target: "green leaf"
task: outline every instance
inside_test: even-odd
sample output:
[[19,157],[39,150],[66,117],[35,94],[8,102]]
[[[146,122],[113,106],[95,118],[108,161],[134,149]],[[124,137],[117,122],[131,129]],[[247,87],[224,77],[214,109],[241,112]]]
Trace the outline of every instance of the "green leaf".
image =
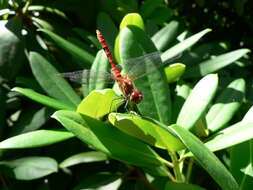
[[[136,62],[136,71],[146,69],[154,69],[148,75],[139,79],[135,80],[135,85],[137,89],[141,91],[144,95],[144,101],[138,104],[138,108],[143,115],[148,116],[155,119],[160,121],[165,124],[169,124],[171,116],[171,105],[170,94],[167,82],[162,68],[157,70],[155,64],[159,64],[161,61],[161,59],[155,60],[155,61],[150,58],[148,58],[137,64]],[[120,51],[121,59],[123,62],[123,67],[126,72],[128,71],[131,64],[124,64],[125,61],[131,58],[138,57],[148,53],[155,52],[157,51],[154,45],[151,40],[143,31],[136,27],[132,26],[128,26],[123,29],[120,34]],[[142,69],[137,67],[138,64],[142,64],[143,65]]]
[[188,38],[176,45],[167,50],[163,53],[161,57],[163,62],[165,62],[174,57],[185,50],[193,45],[207,33],[211,31],[211,29],[206,29]]
[[[117,28],[113,22],[113,21],[108,14],[104,12],[100,12],[98,15],[97,20],[97,25],[96,23],[97,29],[99,29],[102,33],[111,50],[113,50],[114,44],[114,42],[118,33],[118,29]],[[99,47],[101,48],[101,44]]]
[[93,90],[100,90],[105,88],[106,84],[106,78],[102,79],[101,78],[101,74],[108,72],[108,71],[110,67],[108,59],[103,50],[100,50],[97,54],[95,59],[92,65],[91,70],[92,73],[96,73],[96,76],[92,75],[94,76],[89,80],[89,92],[91,92]]
[[62,161],[59,165],[62,168],[68,167],[79,164],[83,163],[87,163],[98,162],[107,160],[107,156],[104,153],[95,151],[91,151],[89,152],[85,152],[73,155],[66,159]]
[[15,149],[30,148],[41,147],[57,143],[71,138],[75,136],[71,133],[66,131],[60,130],[37,130],[12,137],[0,142],[0,149]]
[[22,26],[22,22],[20,18],[18,17],[14,17],[7,21],[5,20],[0,20],[0,73],[0,77],[4,79],[11,80],[15,79],[15,78],[22,66],[25,61],[24,46],[23,41],[23,37],[21,34]]
[[7,105],[6,104],[7,94],[3,87],[1,85],[0,87],[0,127],[1,125],[0,130],[0,138],[2,138],[7,125],[6,124],[6,114],[7,108],[6,110]]
[[252,157],[252,153],[253,149],[252,148],[253,144],[252,140],[237,145],[232,147],[230,151],[230,168],[231,172],[239,184],[240,185],[240,189],[246,190],[250,190],[252,189],[253,181],[253,177],[252,162],[253,158]]
[[191,184],[177,183],[169,181],[168,181],[165,186],[164,190],[174,190],[178,189],[183,190],[205,190],[205,189],[196,185]]
[[211,101],[214,96],[217,89],[218,83],[218,76],[215,74],[210,74],[205,77],[198,82],[195,86],[186,100],[180,112],[176,123],[184,128],[188,130],[193,130],[194,126],[194,125],[201,117],[207,108],[208,105]]
[[122,131],[151,145],[159,148],[166,149],[172,151],[176,151],[181,149],[185,147],[183,145],[181,142],[175,135],[168,127],[161,124],[150,119],[140,118],[142,117],[130,114],[123,114],[111,113],[109,116],[109,121],[116,127]]
[[21,113],[17,122],[15,122],[10,133],[10,136],[18,135],[19,134],[28,132],[36,130],[45,124],[50,118],[50,116],[53,112],[53,110],[45,107],[39,108],[32,106],[33,107],[24,108]]
[[61,110],[54,113],[52,117],[58,120],[65,128],[73,133],[80,139],[85,143],[89,144],[89,145],[113,158],[127,163],[152,169],[157,168],[160,175],[167,175],[165,166],[162,163],[162,158],[158,155],[148,146],[132,137],[125,134],[121,132],[117,129],[107,123],[102,122],[89,117],[89,116],[79,114],[74,112]]
[[46,105],[55,109],[60,109],[75,110],[75,107],[70,106],[56,100],[52,98],[38,93],[30,89],[24,88],[16,87],[11,90],[14,91],[15,91],[20,93],[35,101],[36,101],[44,105]]
[[165,73],[167,80],[168,83],[172,83],[178,80],[184,73],[185,69],[185,65],[180,63],[176,63],[172,64],[164,68]]
[[179,22],[175,21],[171,21],[170,23],[165,26],[157,32],[152,36],[152,40],[154,43],[156,47],[159,51],[164,51],[176,38],[179,26]]
[[125,15],[120,24],[120,31],[124,30],[122,29],[129,25],[133,25],[143,30],[144,31],[145,29],[144,22],[140,14],[136,13],[130,13],[126,15]]
[[119,102],[121,102],[121,101],[112,89],[107,89],[103,90],[95,90],[93,91],[84,99],[82,101],[79,105],[77,109],[77,112],[91,117],[99,119],[114,110],[120,105]]
[[79,28],[74,28],[73,31],[77,34],[84,40],[88,43],[92,43],[93,45],[99,49],[101,49],[101,46],[98,40],[95,35],[93,35],[87,31],[83,29]]
[[232,118],[233,116],[239,108],[243,100],[245,91],[245,83],[244,79],[236,79],[230,83],[226,89],[224,89],[220,96],[217,99],[215,103],[209,110],[206,116],[207,126],[208,124],[208,129],[212,131],[213,132],[218,130],[225,126]]
[[44,29],[40,29],[37,31],[40,31],[48,35],[59,47],[63,49],[67,52],[75,57],[82,62],[86,63],[90,65],[91,65],[94,60],[94,56],[92,55],[88,52],[80,48],[72,43],[69,42],[63,38],[56,34],[48,30]]
[[29,58],[30,64],[33,74],[44,90],[51,96],[71,106],[77,106],[80,102],[81,101],[78,95],[74,92],[72,88],[66,81],[66,80],[56,75],[58,74],[58,73],[56,69],[50,64],[48,60],[43,57],[43,56],[36,52],[30,52],[29,54]]
[[250,52],[250,50],[248,49],[240,49],[238,50],[232,51],[228,53],[220,55],[212,59],[210,59],[199,64],[199,65],[191,67],[189,67],[184,76],[185,78],[189,78],[194,77],[204,76],[208,74],[216,71],[232,63],[240,58],[246,54]]
[[223,190],[238,190],[239,188],[238,184],[237,183],[231,174],[216,156],[197,138],[192,134],[185,129],[177,125],[173,125],[172,128],[175,132],[177,135],[185,145],[192,153],[195,157],[198,162],[212,177],[220,186]]
[[45,6],[37,5],[30,5],[28,8],[29,11],[36,11],[47,12],[53,14],[54,14],[63,18],[69,21],[68,17],[66,16],[64,12],[63,12],[58,9]]
[[[228,148],[235,145],[242,143],[249,140],[253,138],[253,134],[251,132],[253,129],[253,121],[251,116],[253,112],[253,106],[247,113],[242,121],[235,124],[214,134],[206,141],[205,145],[213,152]],[[186,154],[184,155],[185,157],[190,156],[192,156],[191,152]]]
[[[130,26],[134,26],[139,28],[140,29],[144,31],[144,21],[142,19],[141,15],[140,15],[136,13],[132,13],[125,15],[120,24],[120,32],[126,27],[130,25]],[[115,40],[115,46],[114,51],[115,57],[117,61],[117,62],[121,63],[121,56],[120,54],[121,50],[120,39],[120,35],[118,35]]]
[[172,116],[172,123],[175,123],[177,119],[179,113],[185,101],[189,95],[191,91],[191,87],[187,84],[181,81],[179,81],[176,86],[173,101],[174,99],[172,106],[172,111],[173,109]]
[[5,167],[4,169],[8,171],[8,175],[18,180],[30,180],[37,179],[58,171],[58,169],[57,162],[53,159],[49,157],[37,157],[33,156],[35,157],[26,157],[10,161],[1,161],[0,163],[0,167]]
[[143,15],[145,18],[150,16],[150,15],[157,7],[161,6],[162,0],[157,0],[155,1],[151,0],[148,0],[144,1],[141,5],[140,9],[141,15]]
[[[120,175],[116,173],[102,172],[100,172],[89,176],[85,176],[85,178],[81,179],[81,183],[74,187],[73,190],[90,189],[90,190],[95,189],[97,190],[102,189],[107,190],[105,189],[111,190],[116,190],[119,185],[121,181],[119,178],[120,178]],[[113,186],[113,189],[112,188]]]

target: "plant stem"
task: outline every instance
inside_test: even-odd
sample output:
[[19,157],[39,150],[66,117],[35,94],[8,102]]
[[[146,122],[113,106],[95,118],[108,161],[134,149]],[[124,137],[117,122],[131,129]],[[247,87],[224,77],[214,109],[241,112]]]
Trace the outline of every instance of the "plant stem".
[[186,176],[186,183],[189,183],[192,171],[192,167],[194,162],[194,159],[192,158],[190,158],[187,169]]
[[11,1],[15,10],[16,9],[18,8],[18,5],[15,0],[11,0]]
[[183,182],[183,181],[179,165],[179,163],[176,153],[173,151],[169,151],[169,154],[171,157],[173,165],[174,165],[173,170],[176,177],[177,182]]
[[170,162],[164,159],[162,159],[162,162],[168,166],[169,168],[173,168],[174,167],[173,163]]
[[24,6],[22,11],[24,15],[26,13],[29,7],[32,2],[32,0],[27,0],[25,6]]

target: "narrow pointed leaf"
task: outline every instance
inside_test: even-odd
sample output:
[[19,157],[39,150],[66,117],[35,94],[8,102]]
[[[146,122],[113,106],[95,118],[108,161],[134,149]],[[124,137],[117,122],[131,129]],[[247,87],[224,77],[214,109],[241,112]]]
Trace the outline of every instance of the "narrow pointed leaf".
[[35,101],[40,103],[44,105],[46,105],[55,109],[62,109],[71,110],[75,110],[75,108],[74,106],[70,106],[63,103],[55,99],[44,95],[36,92],[31,89],[16,87],[11,90],[14,91],[15,91],[20,93]]
[[82,62],[86,63],[90,65],[91,65],[94,60],[94,56],[92,55],[88,52],[80,48],[72,43],[69,42],[63,38],[56,34],[48,30],[44,29],[40,29],[38,30],[48,35],[56,44],[67,52],[74,56]]
[[185,50],[193,45],[207,33],[211,31],[211,29],[206,29],[188,38],[176,45],[167,50],[163,53],[161,57],[163,62],[165,62],[175,56],[179,54]]
[[185,129],[177,125],[173,125],[172,128],[181,140],[185,145],[193,154],[198,162],[212,177],[220,186],[223,190],[238,190],[239,187],[237,183],[231,174],[217,157],[195,136]]
[[38,131],[34,131],[15,136],[7,139],[1,142],[0,143],[0,149],[13,149],[30,148],[41,147],[57,143],[71,138],[75,136],[71,133],[66,131],[60,130],[36,130]]
[[104,153],[95,151],[91,151],[89,152],[85,152],[73,155],[66,159],[62,161],[59,165],[62,168],[68,167],[79,164],[83,163],[87,163],[98,162],[107,160],[107,156]]
[[245,83],[244,79],[237,79],[233,81],[232,81],[228,86],[221,94],[217,99],[215,103],[209,110],[206,116],[207,126],[208,124],[208,129],[212,131],[213,132],[218,130],[225,126],[232,118],[233,116],[239,108],[239,107],[243,100],[245,91]]
[[179,22],[175,21],[171,21],[168,25],[165,26],[157,32],[152,36],[152,40],[154,43],[156,47],[159,51],[164,51],[170,44],[171,43],[176,39],[177,33],[179,26]]
[[[100,50],[97,54],[95,59],[92,65],[91,70],[92,72],[97,73],[97,74],[99,78],[99,72],[108,72],[109,70],[109,64],[108,59],[103,50]],[[105,78],[103,82],[101,79],[97,82],[95,81],[96,79],[94,76],[91,80],[90,78],[89,87],[89,92],[91,92],[93,90],[100,90],[105,88],[106,84],[106,80]]]
[[215,74],[210,74],[205,77],[198,82],[195,86],[186,100],[180,112],[176,123],[184,128],[188,130],[192,130],[194,126],[194,125],[200,118],[207,108],[208,105],[211,101],[214,96],[217,89],[218,83],[218,76]]
[[203,62],[196,66],[190,67],[188,69],[184,76],[185,78],[189,78],[194,77],[204,76],[210,73],[215,72],[224,67],[234,62],[246,54],[250,52],[250,50],[248,49],[238,49],[240,50],[235,50],[228,53],[223,54],[216,57]]
[[79,104],[81,100],[80,100],[79,96],[75,93],[71,86],[66,81],[66,80],[56,75],[58,74],[58,73],[56,69],[50,64],[51,63],[40,54],[36,52],[30,52],[29,55],[29,59],[31,68],[34,76],[44,90],[51,96],[71,106],[75,106]]

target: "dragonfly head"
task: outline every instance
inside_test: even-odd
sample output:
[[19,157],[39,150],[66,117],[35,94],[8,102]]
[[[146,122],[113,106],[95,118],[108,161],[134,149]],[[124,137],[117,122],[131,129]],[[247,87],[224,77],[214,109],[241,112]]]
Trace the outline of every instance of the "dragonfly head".
[[134,102],[135,104],[139,104],[142,100],[143,102],[144,97],[141,91],[137,90],[138,91],[135,91],[131,94],[130,99],[130,101]]

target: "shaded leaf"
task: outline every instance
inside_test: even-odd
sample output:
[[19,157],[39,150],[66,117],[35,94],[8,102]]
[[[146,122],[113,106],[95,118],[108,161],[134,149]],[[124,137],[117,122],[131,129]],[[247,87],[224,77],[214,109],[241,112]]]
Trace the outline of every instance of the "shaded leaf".
[[3,169],[6,173],[6,174],[19,180],[31,180],[40,178],[48,175],[52,173],[57,172],[58,169],[57,162],[53,159],[49,157],[25,157],[23,158],[22,158],[10,161],[1,161],[0,163],[0,167],[7,167]]

